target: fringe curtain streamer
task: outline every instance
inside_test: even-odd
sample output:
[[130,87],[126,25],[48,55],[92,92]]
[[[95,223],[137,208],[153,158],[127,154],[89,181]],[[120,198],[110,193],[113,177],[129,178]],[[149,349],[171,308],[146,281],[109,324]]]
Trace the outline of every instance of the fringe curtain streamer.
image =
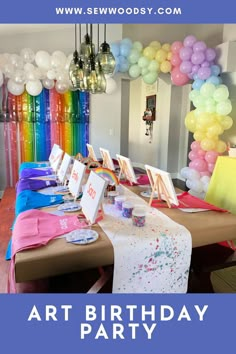
[[31,96],[26,92],[19,96],[14,96],[8,92],[5,83],[0,89],[0,121],[4,126],[4,140],[6,177],[8,186],[14,186],[18,179],[18,170],[21,162],[36,161],[47,161],[52,147],[54,143],[59,144],[64,151],[73,156],[80,152],[83,156],[87,155],[86,143],[89,143],[89,94],[77,91],[69,91],[64,94],[60,94],[54,89],[49,90],[45,89],[37,96]]

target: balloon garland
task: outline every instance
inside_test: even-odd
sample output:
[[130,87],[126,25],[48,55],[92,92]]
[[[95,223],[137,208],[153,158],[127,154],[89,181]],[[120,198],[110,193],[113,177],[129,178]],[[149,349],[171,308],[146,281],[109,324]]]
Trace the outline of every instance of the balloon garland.
[[[160,72],[171,75],[172,84],[180,87],[192,81],[192,90],[189,97],[195,109],[189,112],[185,119],[186,128],[193,133],[194,141],[191,145],[189,156],[190,162],[188,167],[184,167],[181,171],[181,175],[186,181],[186,185],[192,192],[200,194],[206,192],[218,156],[227,150],[226,143],[218,138],[224,131],[231,128],[233,121],[229,115],[232,109],[232,105],[229,96],[229,91],[226,85],[222,84],[221,70],[216,61],[216,52],[214,48],[208,48],[205,42],[199,40],[193,35],[189,35],[182,41],[176,41],[171,44],[167,43],[162,44],[158,41],[153,41],[145,48],[140,41],[133,42],[129,37],[111,44],[111,49],[116,61],[114,76],[118,73],[128,73],[131,78],[135,79],[141,76],[146,85],[155,83]],[[36,54],[29,48],[23,48],[19,55],[5,53],[0,55],[0,87],[4,81],[4,76],[8,80],[7,85],[8,91],[13,95],[20,96],[25,90],[32,96],[38,96],[44,88],[50,90],[54,88],[61,95],[71,89],[68,74],[69,65],[72,59],[72,53],[67,58],[64,53],[58,50],[50,54],[40,49]],[[116,89],[116,82],[112,77],[108,77],[106,93],[111,95]]]

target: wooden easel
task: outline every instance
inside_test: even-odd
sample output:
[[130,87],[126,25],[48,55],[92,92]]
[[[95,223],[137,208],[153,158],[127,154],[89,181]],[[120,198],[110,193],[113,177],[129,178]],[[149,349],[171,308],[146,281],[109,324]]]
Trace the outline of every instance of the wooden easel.
[[166,202],[169,208],[171,208],[171,203],[170,199],[171,199],[161,175],[157,174],[155,176],[155,180],[150,170],[148,169],[147,168],[147,173],[149,178],[152,191],[149,202],[150,207],[151,205],[156,192],[159,200],[162,200],[161,195],[162,194],[164,195],[165,199]]
[[118,180],[120,181],[122,174],[125,176],[126,180],[128,180],[132,186],[133,184],[132,178],[129,172],[129,167],[128,169],[127,162],[124,160],[122,160],[118,158],[118,162],[120,167],[120,171],[119,173]]
[[107,152],[104,151],[103,154],[102,159],[103,157],[103,162],[102,166],[105,168],[109,168],[109,158]]

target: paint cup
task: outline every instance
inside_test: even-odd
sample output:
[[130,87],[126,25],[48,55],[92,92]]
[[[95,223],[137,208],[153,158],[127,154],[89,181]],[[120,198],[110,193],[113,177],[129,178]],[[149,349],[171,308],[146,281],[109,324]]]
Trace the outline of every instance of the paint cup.
[[133,225],[139,227],[143,227],[145,225],[146,217],[146,212],[145,208],[141,207],[135,207],[132,212],[132,219]]
[[126,218],[130,218],[132,217],[132,213],[133,209],[134,208],[132,203],[128,202],[123,202],[122,205],[122,216]]
[[122,206],[123,202],[127,201],[126,200],[126,197],[118,195],[118,196],[115,197],[115,205],[117,209],[122,210]]
[[115,199],[118,195],[119,194],[115,191],[111,191],[107,193],[107,200],[109,204],[115,204]]
[[236,155],[236,148],[229,148],[229,149],[228,153],[229,157],[234,157],[235,159]]

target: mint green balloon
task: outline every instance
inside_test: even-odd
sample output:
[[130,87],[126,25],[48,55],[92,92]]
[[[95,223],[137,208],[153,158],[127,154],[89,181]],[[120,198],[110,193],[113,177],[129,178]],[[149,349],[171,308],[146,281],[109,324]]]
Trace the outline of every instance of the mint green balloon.
[[218,103],[217,102],[216,109],[216,113],[220,115],[227,116],[232,110],[232,105],[230,101],[231,100],[224,100],[226,101],[222,101]]
[[136,49],[131,49],[130,53],[128,57],[128,60],[130,64],[136,64],[138,61],[140,57],[140,52]]
[[196,97],[198,97],[200,94],[199,90],[192,90],[189,94],[189,98],[192,102]]
[[213,96],[214,93],[216,89],[215,85],[211,83],[205,83],[201,86],[200,90],[200,94],[205,97],[207,98]]
[[139,51],[140,53],[142,51],[143,47],[142,43],[138,41],[135,41],[133,44],[132,50],[133,49],[135,49]]
[[143,76],[143,81],[147,84],[152,84],[156,82],[158,76],[157,72],[151,72],[147,73],[147,74]]
[[200,94],[199,96],[195,97],[193,101],[193,105],[197,108],[201,106],[204,106],[205,104],[205,98]]
[[131,65],[129,69],[129,73],[130,77],[135,78],[139,77],[141,73],[141,68],[136,64],[132,65]]
[[155,60],[151,60],[149,65],[148,66],[148,70],[152,72],[157,72],[159,69],[159,63]]
[[229,92],[227,86],[223,85],[220,86],[222,87],[217,88],[214,93],[213,97],[216,102],[220,102],[225,101],[227,100],[229,96]]
[[149,71],[147,67],[143,68],[141,70],[141,75],[143,76],[149,73]]
[[150,61],[147,57],[143,56],[141,56],[138,61],[138,64],[141,68],[148,67],[148,66],[150,62]]
[[216,111],[216,105],[214,104],[206,104],[205,107],[206,112],[211,113],[215,113]]

